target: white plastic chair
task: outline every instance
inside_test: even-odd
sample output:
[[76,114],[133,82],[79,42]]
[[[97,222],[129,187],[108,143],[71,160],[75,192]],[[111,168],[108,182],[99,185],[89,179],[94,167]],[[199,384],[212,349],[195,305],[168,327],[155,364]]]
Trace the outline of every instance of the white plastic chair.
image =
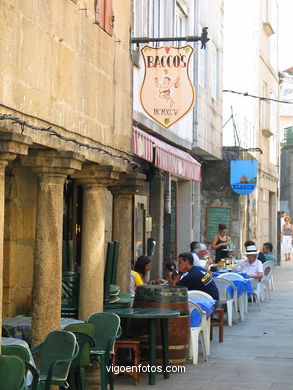
[[208,359],[207,350],[206,339],[205,335],[207,326],[206,316],[206,312],[201,309],[201,307],[192,301],[188,301],[189,308],[190,314],[193,310],[197,310],[202,319],[198,327],[190,327],[190,342],[189,355],[194,365],[198,364],[198,346],[200,340],[204,359],[206,362]]
[[[244,313],[248,311],[248,306],[247,304],[248,300],[247,293],[245,292],[243,292],[238,299],[239,310],[240,314],[241,321],[244,321]],[[228,272],[220,275],[221,278],[226,279],[231,281],[235,280],[239,280],[243,281],[245,280],[243,276],[238,273],[230,272]]]
[[[256,302],[258,306],[258,310],[260,311],[260,302],[262,294],[262,287],[261,282],[258,282],[256,286],[256,288],[254,288],[253,293],[251,297],[252,298],[252,302]],[[256,279],[251,278],[251,280],[253,286]]]
[[[226,304],[227,308],[228,326],[232,326],[233,314],[234,313],[235,322],[238,323],[237,312],[238,312],[237,297],[237,289],[233,282],[229,280],[225,279],[221,277],[217,277],[213,279],[218,289],[219,293],[219,306],[224,306],[222,305]],[[233,296],[229,293],[228,289],[230,286],[233,290]]]
[[[204,328],[204,332],[206,349],[207,356],[211,355],[210,354],[210,323],[211,319],[206,320],[206,314],[203,318],[202,323],[202,327]],[[210,300],[215,300],[209,294],[204,292],[200,290],[189,290],[188,293],[188,297],[195,297],[193,298],[200,297],[204,297]]]
[[188,292],[188,296],[191,297],[205,297],[211,300],[215,300],[212,297],[212,296],[205,292],[200,290],[189,290]]
[[263,301],[265,297],[265,291],[267,294],[269,299],[271,299],[271,295],[270,291],[273,290],[274,286],[273,279],[273,275],[272,275],[275,268],[275,262],[271,261],[266,261],[268,262],[263,263],[263,277],[261,280],[262,289],[261,290],[261,297]]

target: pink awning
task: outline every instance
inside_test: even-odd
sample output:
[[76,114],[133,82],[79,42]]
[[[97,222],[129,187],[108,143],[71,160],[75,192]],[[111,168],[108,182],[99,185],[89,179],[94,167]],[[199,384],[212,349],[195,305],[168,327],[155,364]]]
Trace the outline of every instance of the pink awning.
[[195,181],[201,181],[201,165],[189,154],[160,140],[153,136],[137,128],[133,128],[133,153],[145,160],[151,162],[153,161],[153,148],[156,148],[155,159],[155,166],[167,172]]

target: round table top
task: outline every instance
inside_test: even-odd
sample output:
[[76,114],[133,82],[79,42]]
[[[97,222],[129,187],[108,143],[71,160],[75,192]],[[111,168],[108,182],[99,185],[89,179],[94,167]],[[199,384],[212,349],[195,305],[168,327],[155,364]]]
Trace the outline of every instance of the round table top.
[[119,308],[121,309],[116,309],[110,310],[114,313],[120,316],[120,317],[129,318],[150,318],[148,319],[157,318],[159,319],[176,317],[180,316],[180,312],[175,310],[159,308]]

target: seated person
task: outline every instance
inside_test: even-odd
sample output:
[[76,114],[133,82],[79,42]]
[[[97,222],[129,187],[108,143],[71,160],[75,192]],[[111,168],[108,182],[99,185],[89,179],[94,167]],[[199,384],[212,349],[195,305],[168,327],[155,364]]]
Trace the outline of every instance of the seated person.
[[277,260],[276,258],[272,252],[273,249],[273,245],[269,242],[267,242],[263,244],[262,253],[263,251],[266,261],[272,261],[276,263],[274,264],[277,264]]
[[130,289],[131,300],[130,307],[132,307],[136,289],[137,286],[142,285],[146,283],[146,277],[148,272],[151,268],[151,261],[149,257],[142,255],[140,256],[139,256],[134,266],[134,270],[131,270]]
[[130,294],[133,299],[135,295],[135,293],[136,287],[144,284],[139,273],[133,270],[131,270],[131,274],[130,289]]
[[263,266],[261,261],[257,259],[258,252],[255,245],[249,245],[251,246],[247,246],[245,256],[246,254],[247,259],[241,261],[239,265],[240,272],[246,273],[249,277],[249,278],[254,279],[250,282],[252,286],[255,290],[256,288],[260,278],[261,279],[263,275]]
[[190,250],[192,255],[194,259],[194,265],[200,266],[200,262],[198,257],[195,251],[195,246],[200,243],[197,241],[192,241],[190,244]]
[[[263,252],[259,251],[257,257],[257,259],[261,261],[263,264],[266,260]],[[255,245],[255,242],[254,242],[250,240],[246,241],[244,244],[245,248],[247,248],[249,246]]]
[[148,273],[151,269],[151,260],[148,256],[142,255],[140,256],[139,256],[134,266],[134,271],[136,271],[140,276],[143,283],[145,283],[147,282],[146,278]]
[[[212,299],[219,300],[219,292],[217,287],[210,273],[209,273],[202,267],[193,265],[193,257],[191,253],[183,253],[179,255],[179,265],[178,263],[179,270],[179,274],[173,280],[170,273],[167,274],[168,281],[171,286],[184,286],[188,288],[188,290],[200,290],[205,292],[212,296]],[[181,275],[186,272],[188,273],[179,281]]]
[[[212,263],[212,258],[209,251],[208,250],[206,245],[202,243],[199,242],[195,245],[194,250],[194,251],[198,258],[199,259],[199,266],[201,266],[206,269],[209,269],[209,267]],[[193,265],[198,265],[198,264],[193,263],[195,264]]]
[[174,280],[178,274],[177,270],[176,269],[176,265],[175,261],[171,260],[167,261],[164,265],[165,269],[167,273],[171,273],[171,278]]

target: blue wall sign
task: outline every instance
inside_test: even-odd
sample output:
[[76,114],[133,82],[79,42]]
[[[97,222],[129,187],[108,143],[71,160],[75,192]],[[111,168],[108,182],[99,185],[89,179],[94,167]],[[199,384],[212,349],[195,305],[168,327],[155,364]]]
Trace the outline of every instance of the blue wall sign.
[[230,160],[230,183],[232,190],[238,194],[244,195],[251,193],[256,187],[257,180],[258,162],[255,160]]

